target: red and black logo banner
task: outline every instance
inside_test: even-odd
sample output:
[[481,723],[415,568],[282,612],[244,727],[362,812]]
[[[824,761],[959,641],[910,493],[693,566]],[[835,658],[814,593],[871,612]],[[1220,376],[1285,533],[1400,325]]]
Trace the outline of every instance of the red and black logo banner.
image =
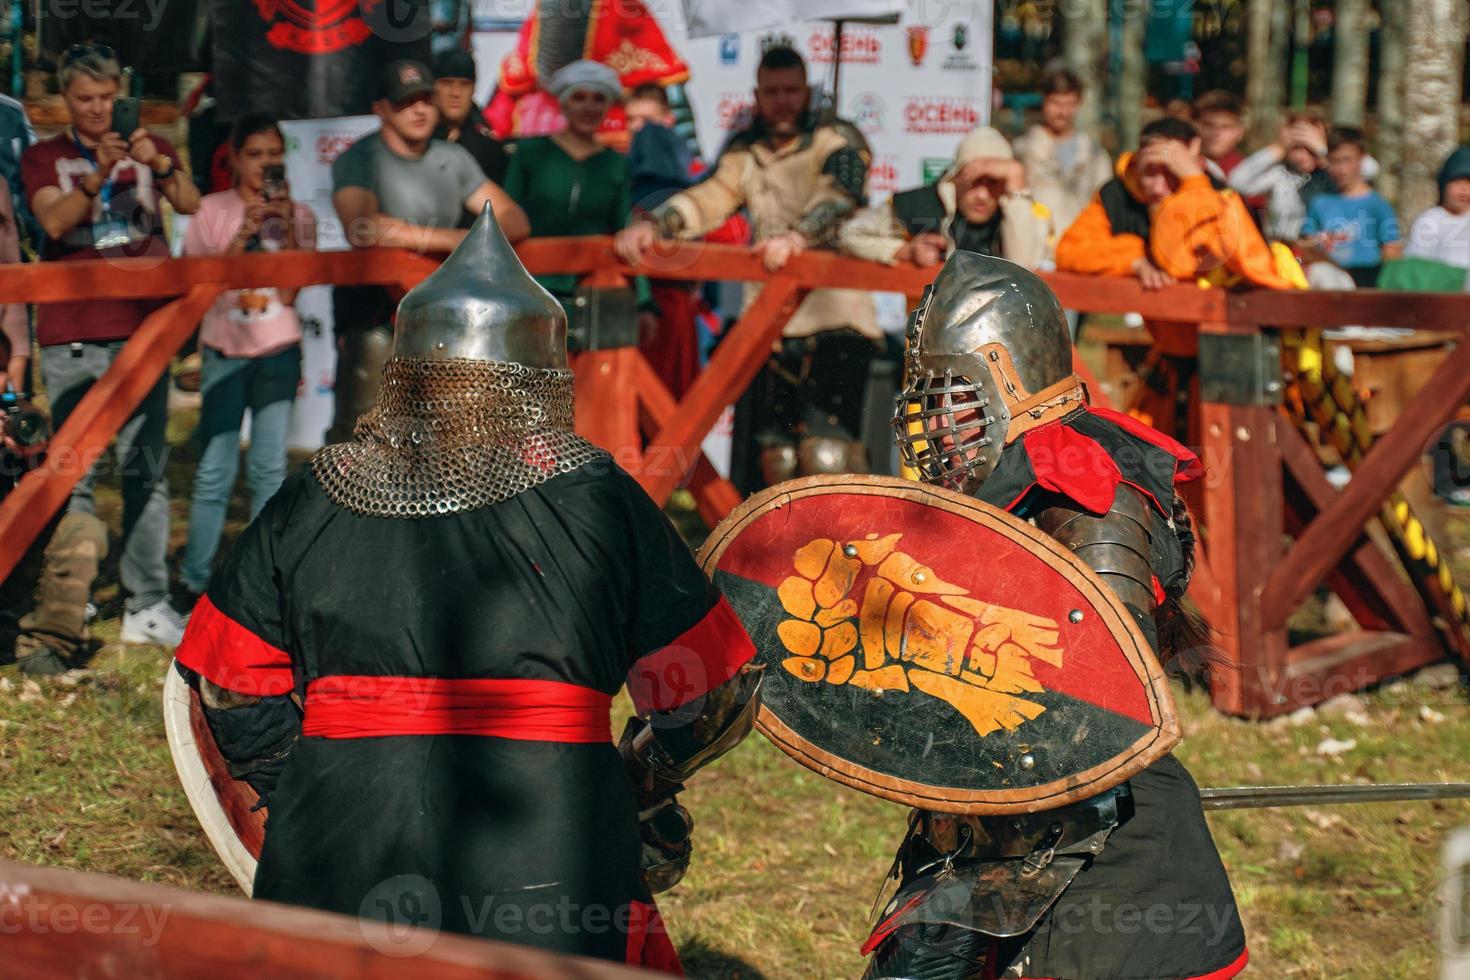
[[281,118],[322,118],[370,112],[382,67],[401,58],[429,61],[430,0],[210,0],[215,90],[221,117],[228,120],[247,112],[266,112]]

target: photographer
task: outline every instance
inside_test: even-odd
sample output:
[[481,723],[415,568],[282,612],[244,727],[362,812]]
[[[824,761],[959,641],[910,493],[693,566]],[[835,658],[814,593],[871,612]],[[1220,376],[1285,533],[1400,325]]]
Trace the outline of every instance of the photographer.
[[[181,577],[192,598],[203,592],[209,580],[238,467],[241,422],[246,408],[251,412],[250,444],[245,457],[252,519],[282,484],[286,469],[286,439],[292,405],[301,376],[300,322],[293,306],[296,289],[249,289],[225,291],[203,318],[200,335],[202,399],[198,435],[202,451],[196,471]],[[235,188],[205,196],[185,235],[184,256],[237,255],[247,252],[315,248],[316,220],[307,204],[292,201],[284,170],[284,138],[275,119],[263,114],[245,114],[235,122],[228,141]]]
[[[107,549],[106,528],[90,513],[57,514],[35,540],[12,574],[0,584],[0,664],[14,657],[24,673],[35,675],[57,674],[81,664],[88,651],[89,637],[86,624],[86,609],[91,587]],[[7,496],[21,478],[43,461],[50,430],[46,418],[27,401],[13,391],[0,392],[0,500]],[[0,332],[0,364],[10,360],[14,350],[5,335]]]
[[[59,84],[72,124],[66,131],[28,147],[22,158],[22,176],[32,211],[45,233],[41,261],[69,261],[147,256],[163,261],[168,256],[159,198],[166,198],[177,213],[192,214],[200,197],[171,144],[136,125],[137,101],[119,99],[121,72],[115,52],[104,44],[83,44],[70,47],[60,59]],[[183,621],[169,603],[167,565],[169,502],[164,470],[166,458],[167,377],[161,377],[119,432],[116,442],[123,496],[121,582],[127,597],[121,631],[122,642],[175,646],[182,635]],[[42,355],[42,371],[56,425],[61,425],[145,318],[164,303],[158,300],[80,298],[39,305],[36,332]],[[68,510],[95,514],[92,472],[76,483]],[[133,118],[114,126],[114,107]]]

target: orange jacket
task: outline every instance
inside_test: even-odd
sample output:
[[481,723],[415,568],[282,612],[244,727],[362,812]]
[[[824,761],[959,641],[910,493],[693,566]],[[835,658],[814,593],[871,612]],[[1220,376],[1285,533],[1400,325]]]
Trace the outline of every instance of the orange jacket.
[[[1055,251],[1057,270],[1096,275],[1128,276],[1139,258],[1148,257],[1158,268],[1182,281],[1239,279],[1265,288],[1292,289],[1297,285],[1277,268],[1277,256],[1266,244],[1238,193],[1215,189],[1205,173],[1183,179],[1173,194],[1151,210],[1147,241],[1139,234],[1115,232],[1100,191],[1059,241]],[[1134,200],[1142,202],[1131,167],[1132,155],[1125,154],[1118,162],[1119,179]]]

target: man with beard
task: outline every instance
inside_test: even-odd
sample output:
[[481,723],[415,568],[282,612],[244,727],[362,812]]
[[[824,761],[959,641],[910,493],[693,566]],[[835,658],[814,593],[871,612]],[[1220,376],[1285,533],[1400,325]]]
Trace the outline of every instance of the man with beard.
[[[766,52],[757,68],[754,123],[730,138],[710,178],[669,198],[648,216],[634,220],[617,238],[617,251],[629,264],[637,264],[658,238],[698,238],[720,225],[740,207],[750,211],[756,248],[771,273],[808,248],[836,249],[837,230],[866,200],[866,179],[871,157],[863,136],[850,122],[813,113],[805,63],[795,50],[779,46]],[[862,290],[822,289],[811,292],[787,323],[784,343],[736,407],[737,482],[749,488],[773,484],[797,475],[866,471],[862,410],[870,366],[882,340],[870,294]],[[743,459],[758,447],[756,461]]]
[[[494,138],[484,121],[481,109],[474,101],[474,88],[477,76],[474,57],[464,49],[454,48],[439,55],[433,63],[434,87],[433,102],[439,113],[439,123],[434,134],[435,138],[459,145],[467,149],[486,177],[498,185],[503,185],[509,162],[508,152],[502,143]],[[473,219],[473,214],[466,213],[466,228]]]

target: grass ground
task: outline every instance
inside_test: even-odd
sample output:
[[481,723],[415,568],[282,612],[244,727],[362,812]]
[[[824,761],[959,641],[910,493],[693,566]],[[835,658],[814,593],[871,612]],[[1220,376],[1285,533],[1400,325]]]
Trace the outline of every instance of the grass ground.
[[[698,822],[695,863],[686,881],[660,902],[693,977],[856,977],[869,909],[904,822],[904,809],[844,789],[794,765],[757,735],[696,779],[684,799]],[[104,642],[91,681],[79,685],[27,683],[13,668],[0,668],[0,857],[227,893],[235,888],[199,831],[174,775],[160,721],[160,693],[166,656],[162,650],[116,645],[119,611],[115,572],[108,572],[97,592],[104,612],[96,632]],[[1251,945],[1254,976],[1357,980],[1428,978],[1438,970],[1429,916],[1441,842],[1450,830],[1470,823],[1470,803],[1447,802],[1236,812],[1210,819],[1241,904]],[[1470,723],[1463,693],[1404,682],[1366,694],[1361,717],[1315,717],[1303,724],[1245,722],[1217,715],[1202,694],[1179,694],[1187,735],[1178,753],[1202,784],[1375,782],[1466,779]],[[172,429],[176,549],[182,542],[192,450],[187,445],[188,414],[180,412]],[[1327,737],[1357,744],[1337,757],[1316,751]],[[116,495],[104,483],[103,514],[116,527]],[[246,516],[243,499],[231,513],[236,529]]]

